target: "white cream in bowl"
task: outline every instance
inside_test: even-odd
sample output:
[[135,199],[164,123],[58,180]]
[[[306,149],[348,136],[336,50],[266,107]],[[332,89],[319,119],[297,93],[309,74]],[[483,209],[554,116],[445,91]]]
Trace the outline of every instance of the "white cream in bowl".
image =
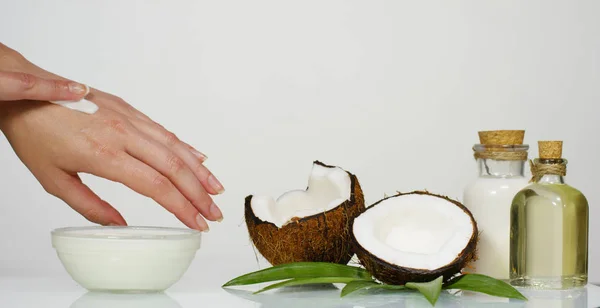
[[159,292],[166,289],[179,280],[188,268],[200,246],[201,238],[201,232],[190,229],[147,227],[112,227],[92,226],[94,227],[62,228],[51,231],[52,244],[66,270],[76,282],[85,288],[92,291],[127,292]]

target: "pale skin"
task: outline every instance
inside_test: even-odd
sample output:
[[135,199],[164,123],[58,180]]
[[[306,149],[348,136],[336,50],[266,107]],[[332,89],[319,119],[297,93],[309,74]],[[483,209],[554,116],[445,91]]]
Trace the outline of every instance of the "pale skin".
[[223,215],[211,196],[224,192],[223,186],[204,164],[206,156],[148,117],[118,97],[92,88],[85,98],[99,106],[97,113],[87,114],[49,103],[49,101],[77,101],[85,95],[86,86],[46,71],[32,63],[16,51],[0,43],[0,128],[18,156],[48,193],[59,198],[88,220],[101,225],[127,225],[126,221],[115,208],[103,200],[81,181],[77,173],[87,173],[123,184],[138,193],[153,199],[190,228],[208,232],[208,221],[222,221]]

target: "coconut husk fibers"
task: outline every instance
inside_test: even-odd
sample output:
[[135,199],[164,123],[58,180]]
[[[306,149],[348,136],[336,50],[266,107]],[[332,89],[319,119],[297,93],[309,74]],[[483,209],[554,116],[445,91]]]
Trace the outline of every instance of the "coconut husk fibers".
[[399,193],[376,202],[371,207],[367,208],[365,212],[387,199],[404,195],[415,194],[428,195],[442,198],[454,204],[468,214],[475,229],[472,236],[464,250],[459,254],[455,260],[440,268],[432,270],[412,268],[397,266],[389,263],[379,258],[368,251],[360,245],[352,232],[352,239],[354,246],[354,250],[360,262],[366,269],[370,273],[378,280],[387,284],[399,285],[403,285],[408,282],[427,282],[435,279],[442,275],[445,283],[447,281],[476,259],[476,247],[478,239],[478,230],[476,222],[470,211],[462,204],[445,196],[438,195],[423,191],[414,191],[407,193]]
[[[330,210],[318,214],[295,219],[280,228],[270,222],[264,221],[255,216],[251,207],[252,194],[245,198],[245,220],[250,237],[253,243],[262,256],[273,266],[293,262],[327,262],[343,264],[347,264],[353,255],[351,237],[351,225],[354,218],[365,210],[363,191],[356,176],[346,170],[351,180],[351,195],[349,200]],[[318,161],[313,162],[325,167],[334,168]]]

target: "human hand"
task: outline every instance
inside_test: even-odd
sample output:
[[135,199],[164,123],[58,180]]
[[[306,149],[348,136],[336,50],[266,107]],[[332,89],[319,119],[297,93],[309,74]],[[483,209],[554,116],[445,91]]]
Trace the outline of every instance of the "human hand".
[[31,74],[20,72],[12,72],[0,70],[0,103],[9,101],[28,100],[51,101],[78,101],[88,94],[89,89],[86,86],[79,83],[56,79],[48,79],[39,77]]
[[[151,198],[173,214],[188,227],[203,231],[209,229],[206,220],[219,221],[223,218],[221,212],[210,197],[223,192],[223,187],[216,178],[203,164],[206,157],[160,125],[119,98],[92,88],[86,98],[100,107],[95,114],[85,114],[45,102],[39,101],[45,91],[31,91],[25,96],[9,90],[3,93],[0,86],[0,128],[21,160],[28,168],[47,192],[61,199],[90,221],[104,225],[126,225],[125,220],[114,207],[104,201],[82,182],[77,173],[88,173],[120,183],[143,195]],[[64,90],[72,81],[45,71],[26,60],[22,56],[13,53],[10,57],[0,55],[0,71],[35,76],[38,85],[57,78],[63,86],[41,86],[59,93],[55,100],[70,100]],[[75,95],[72,100],[80,99]]]

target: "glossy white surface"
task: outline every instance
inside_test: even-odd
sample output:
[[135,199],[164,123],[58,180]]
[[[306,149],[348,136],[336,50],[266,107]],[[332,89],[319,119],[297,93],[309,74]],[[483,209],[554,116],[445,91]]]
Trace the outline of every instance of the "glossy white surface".
[[[0,277],[0,307],[18,308],[22,307],[67,308],[91,308],[100,307],[123,308],[186,308],[209,307],[281,307],[292,308],[299,307],[326,308],[393,307],[432,307],[420,294],[410,293],[371,293],[352,295],[343,298],[339,298],[339,290],[328,287],[283,289],[257,295],[251,293],[256,287],[221,289],[220,284],[232,277],[213,273],[205,277],[186,277],[164,293],[148,294],[109,294],[88,292],[76,284],[65,275],[57,277],[16,277],[6,276]],[[455,296],[448,294],[443,294],[435,307],[504,307],[551,308],[556,307],[585,308],[600,307],[600,287],[589,285],[587,288],[570,292],[547,291],[543,292],[523,292],[530,298],[528,302],[510,300],[477,294],[473,295]]]

